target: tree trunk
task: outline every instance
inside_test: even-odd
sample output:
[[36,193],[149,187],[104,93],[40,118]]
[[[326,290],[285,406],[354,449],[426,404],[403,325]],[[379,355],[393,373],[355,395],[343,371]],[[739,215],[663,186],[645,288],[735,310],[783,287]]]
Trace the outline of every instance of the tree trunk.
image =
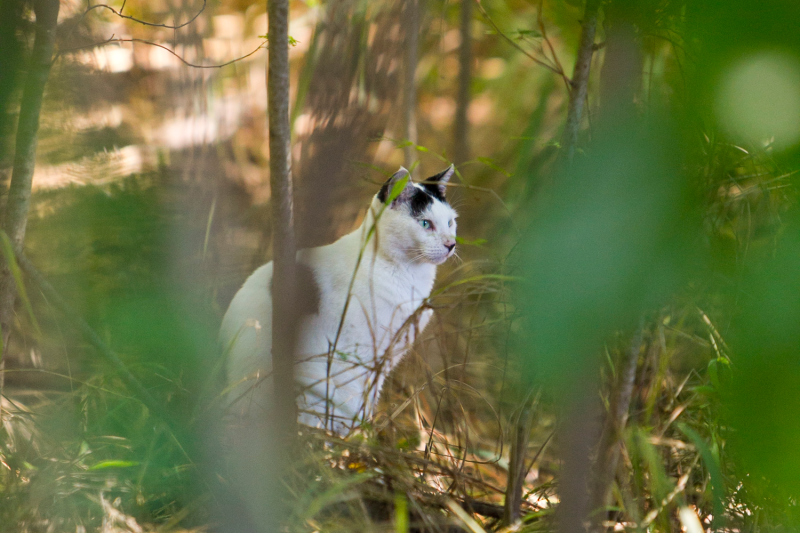
[[637,38],[637,29],[626,17],[627,13],[621,12],[621,8],[613,9],[613,3],[606,12],[606,35],[604,51],[605,55],[600,80],[600,99],[601,103],[600,120],[607,128],[613,120],[613,127],[617,127],[627,121],[633,120],[636,115],[635,96],[641,81],[643,62],[641,44]]
[[573,391],[560,399],[565,404],[558,431],[558,442],[562,464],[559,480],[559,492],[560,502],[556,511],[559,533],[586,533],[584,525],[589,516],[591,502],[589,493],[592,469],[591,454],[599,439],[601,428],[601,405],[597,397],[598,387],[596,376],[598,371],[597,365],[591,363],[582,371],[582,375],[573,378]]
[[454,125],[454,144],[453,161],[456,165],[460,165],[469,159],[469,126],[467,114],[470,101],[472,50],[471,28],[472,20],[472,4],[474,0],[461,0],[461,23],[460,28],[461,42],[459,52],[459,74],[456,115]]
[[[59,7],[59,0],[34,0],[34,11],[36,18],[34,43],[31,55],[27,77],[23,91],[17,130],[14,162],[3,221],[3,229],[9,237],[15,250],[22,250],[28,216],[38,136],[39,120],[45,86],[48,80],[54,48]],[[2,329],[3,353],[7,347],[13,321],[16,292],[16,285],[8,267],[4,263],[0,278],[0,325]]]
[[572,163],[582,120],[584,104],[588,93],[588,85],[594,48],[594,44],[600,0],[587,0],[582,27],[581,35],[572,79],[570,83],[570,90],[567,119],[563,137],[562,150],[568,164]]
[[419,26],[419,0],[406,0],[405,24],[407,33],[406,38],[406,52],[403,106],[403,132],[404,140],[411,143],[404,148],[404,166],[411,171],[412,177],[417,177],[418,171],[412,167],[416,159],[417,130],[415,114],[416,104],[416,97],[415,74],[418,56]]
[[[263,417],[248,417],[229,438],[232,442],[232,487],[245,504],[250,516],[240,524],[235,522],[221,524],[223,530],[230,533],[251,532],[250,526],[263,533],[280,530],[288,510],[285,504],[286,493],[282,488],[282,481],[289,470],[297,434],[296,399],[294,376],[294,307],[296,254],[293,221],[289,109],[288,10],[288,0],[269,0],[267,4],[269,44],[267,81],[272,233],[273,239],[273,278],[271,286],[266,289],[271,292],[272,310],[271,382],[272,396],[268,398],[268,407]],[[221,516],[230,511],[222,509]]]
[[296,435],[296,417],[294,375],[294,358],[295,322],[294,309],[296,252],[293,217],[293,201],[291,167],[291,133],[289,115],[288,0],[269,0],[268,6],[269,57],[268,74],[268,101],[270,168],[274,264],[272,290],[273,317],[272,322],[272,355],[274,378],[275,407],[277,430],[281,437],[281,449],[292,450],[290,443]]

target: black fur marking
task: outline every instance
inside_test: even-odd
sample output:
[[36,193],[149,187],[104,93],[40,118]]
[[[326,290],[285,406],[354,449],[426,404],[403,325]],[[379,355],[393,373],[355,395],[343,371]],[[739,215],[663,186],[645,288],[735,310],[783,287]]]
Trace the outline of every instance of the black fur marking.
[[407,179],[406,187],[396,199],[393,203],[399,203],[406,200],[408,195],[407,190],[413,187],[407,170],[400,166],[400,169],[391,176],[382,186],[378,194],[378,198],[382,203],[386,203],[396,183],[403,179]]
[[390,193],[389,186],[391,179],[388,179],[382,186],[378,194],[378,198],[382,203],[386,203],[387,198]]
[[443,191],[444,187],[441,186],[440,181],[450,170],[449,168],[433,176],[428,178],[420,184],[425,188],[425,190],[435,198],[443,202],[447,202]]
[[[314,277],[312,269],[307,265],[297,261],[295,270],[296,282],[296,288],[295,311],[298,317],[310,315],[318,314],[320,305],[320,294],[319,287]],[[274,278],[271,278],[269,288],[270,294],[272,298]]]
[[433,202],[435,198],[432,194],[429,193],[427,189],[420,189],[415,187],[414,192],[410,198],[409,207],[411,214],[415,218],[420,216]]

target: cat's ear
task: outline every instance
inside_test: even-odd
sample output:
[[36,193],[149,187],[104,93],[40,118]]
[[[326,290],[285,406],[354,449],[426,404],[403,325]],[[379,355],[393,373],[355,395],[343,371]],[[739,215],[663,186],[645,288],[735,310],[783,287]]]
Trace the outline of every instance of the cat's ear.
[[439,200],[444,201],[446,196],[446,190],[447,184],[453,175],[454,173],[454,165],[451,164],[447,169],[435,175],[428,178],[423,182],[421,184],[428,192]]
[[378,198],[382,203],[386,203],[388,199],[392,199],[392,204],[405,202],[410,197],[414,190],[414,186],[408,171],[402,165],[399,170],[392,175],[382,186],[378,194]]

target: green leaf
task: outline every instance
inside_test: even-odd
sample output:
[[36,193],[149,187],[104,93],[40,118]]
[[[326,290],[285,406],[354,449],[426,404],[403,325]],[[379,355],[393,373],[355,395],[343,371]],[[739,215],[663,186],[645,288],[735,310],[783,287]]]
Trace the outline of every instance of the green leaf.
[[518,29],[515,33],[517,39],[522,39],[526,37],[537,39],[542,37],[542,35],[539,31],[531,29]]
[[503,174],[507,177],[511,177],[513,175],[501,167],[497,164],[491,159],[487,157],[477,157],[476,160],[491,168]]
[[409,520],[408,503],[406,495],[399,491],[395,493],[394,501],[395,505],[395,533],[409,533]]
[[456,242],[461,245],[480,246],[489,242],[485,239],[480,238],[472,241],[467,240],[460,237],[456,237]]
[[387,202],[388,203],[396,199],[402,192],[408,183],[409,179],[408,173],[406,176],[398,180],[393,186]]
[[105,460],[107,461],[102,461],[92,466],[87,470],[94,471],[107,469],[112,468],[128,468],[138,466],[140,463],[137,461],[111,460]]
[[[291,36],[288,36],[288,44],[293,47],[297,45],[300,42]],[[263,35],[259,35],[258,37],[267,41],[269,41],[269,35],[268,33]]]

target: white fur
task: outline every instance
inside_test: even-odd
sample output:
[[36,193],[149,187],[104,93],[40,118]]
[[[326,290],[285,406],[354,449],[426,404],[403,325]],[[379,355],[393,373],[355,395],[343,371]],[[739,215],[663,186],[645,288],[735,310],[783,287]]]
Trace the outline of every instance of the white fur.
[[[387,207],[375,196],[365,219],[358,229],[329,245],[298,251],[298,260],[311,268],[320,293],[319,314],[304,316],[298,326],[296,380],[303,389],[298,401],[301,423],[313,426],[326,427],[343,434],[360,421],[371,417],[385,378],[430,319],[433,310],[420,308],[429,296],[435,279],[436,267],[454,253],[447,245],[455,245],[456,213],[449,205],[437,200],[417,219],[410,216],[408,205],[398,201]],[[223,320],[219,338],[229,353],[228,380],[231,387],[231,411],[238,416],[261,416],[270,396],[272,306],[270,298],[272,262],[255,270],[235,296]],[[420,219],[430,220],[432,228],[424,229]],[[421,187],[409,182],[406,187]],[[341,320],[347,302],[347,314]]]

